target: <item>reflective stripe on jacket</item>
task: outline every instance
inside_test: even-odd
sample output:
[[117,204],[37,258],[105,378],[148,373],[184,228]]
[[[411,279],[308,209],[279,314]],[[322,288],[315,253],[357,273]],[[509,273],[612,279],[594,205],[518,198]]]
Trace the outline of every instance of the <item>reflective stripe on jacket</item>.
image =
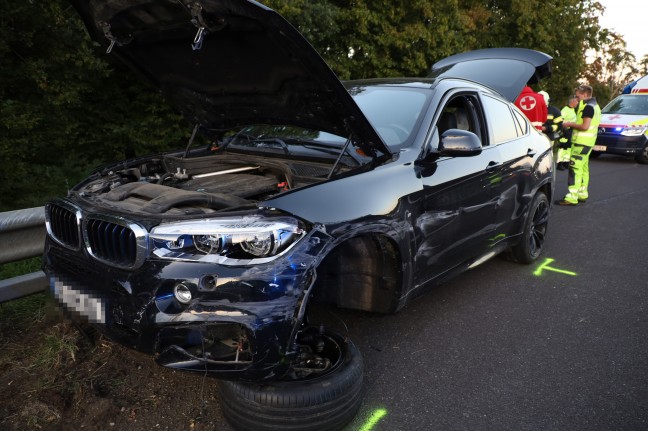
[[556,107],[551,104],[548,108],[548,113],[547,120],[544,124],[544,132],[550,140],[554,141],[559,139],[562,135],[562,127],[563,119],[561,111]]
[[[567,105],[561,109],[561,114],[564,121],[569,122],[576,122],[576,113],[575,109]],[[571,145],[572,133],[572,129],[566,129],[563,132],[563,136],[559,140],[560,144],[560,148],[568,149]]]

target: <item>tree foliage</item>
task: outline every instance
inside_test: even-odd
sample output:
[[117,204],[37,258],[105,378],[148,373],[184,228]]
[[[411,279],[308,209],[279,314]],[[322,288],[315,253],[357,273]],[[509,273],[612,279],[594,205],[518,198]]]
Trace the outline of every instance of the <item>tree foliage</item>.
[[618,95],[628,83],[641,76],[645,75],[648,64],[648,56],[644,57],[643,62],[638,62],[633,54],[627,50],[626,43],[618,33],[605,29],[599,33],[599,48],[592,51],[590,56],[592,59],[582,73],[581,78],[592,86],[598,102],[602,107]]
[[[75,11],[63,0],[36,2],[20,0],[1,0],[0,24],[0,210],[40,205],[48,198],[65,193],[66,189],[84,176],[91,166],[132,155],[158,151],[177,146],[188,138],[191,130],[166,105],[157,92],[119,64],[89,39]],[[614,93],[626,78],[615,67],[633,62],[619,36],[598,27],[598,19],[603,7],[593,0],[271,0],[261,1],[280,13],[304,35],[342,80],[388,76],[424,76],[435,61],[458,52],[491,47],[524,47],[546,52],[554,57],[554,72],[551,78],[540,84],[559,105],[573,90],[579,78],[595,83],[597,91]],[[589,67],[586,62],[588,50],[597,52],[599,61]],[[646,72],[648,57],[633,70]]]
[[67,188],[81,179],[93,165],[122,158],[135,152],[159,151],[170,140],[177,140],[181,135],[177,116],[172,114],[154,91],[123,67],[109,62],[109,58],[92,43],[75,11],[65,1],[29,2],[21,0],[3,0],[0,24],[0,210],[42,205],[47,198],[65,194]]
[[571,94],[586,65],[586,53],[588,49],[598,48],[600,43],[598,17],[603,9],[599,2],[591,0],[493,0],[488,1],[468,0],[414,0],[410,1],[362,0],[267,0],[266,4],[278,11],[303,33],[342,80],[387,76],[424,76],[434,62],[449,55],[470,50],[497,47],[523,47],[542,51],[554,56],[553,77],[540,86],[561,101]]

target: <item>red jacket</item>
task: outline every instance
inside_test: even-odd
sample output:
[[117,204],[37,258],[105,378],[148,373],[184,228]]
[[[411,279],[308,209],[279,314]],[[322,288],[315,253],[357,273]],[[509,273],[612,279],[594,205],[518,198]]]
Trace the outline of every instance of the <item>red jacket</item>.
[[542,131],[542,126],[547,119],[548,113],[548,109],[544,99],[541,95],[535,92],[529,86],[525,86],[515,102],[515,104],[527,117],[538,130]]

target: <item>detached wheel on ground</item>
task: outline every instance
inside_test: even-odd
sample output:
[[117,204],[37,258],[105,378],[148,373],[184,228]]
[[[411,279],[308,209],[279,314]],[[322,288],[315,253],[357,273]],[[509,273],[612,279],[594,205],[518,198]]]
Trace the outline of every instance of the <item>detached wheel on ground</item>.
[[547,196],[542,192],[538,192],[534,197],[527,218],[525,222],[523,234],[520,243],[513,247],[510,252],[511,257],[517,262],[527,264],[533,263],[541,254],[544,244],[548,224],[549,204]]
[[310,328],[300,336],[301,357],[287,377],[282,380],[264,384],[236,381],[220,381],[218,387],[221,409],[225,417],[237,431],[280,431],[289,430],[319,431],[340,430],[354,418],[362,401],[363,362],[359,351],[353,343],[336,333]]

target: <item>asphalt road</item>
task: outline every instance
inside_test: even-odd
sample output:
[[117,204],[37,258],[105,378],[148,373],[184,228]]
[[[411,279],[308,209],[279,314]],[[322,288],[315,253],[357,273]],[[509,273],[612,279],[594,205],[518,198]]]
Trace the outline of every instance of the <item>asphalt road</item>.
[[[524,266],[497,257],[422,296],[399,313],[386,316],[339,310],[333,320],[343,321],[363,355],[365,366],[365,398],[359,414],[344,431],[565,430],[573,431],[648,430],[648,212],[648,167],[628,158],[605,156],[591,161],[590,200],[576,207],[552,206],[546,249],[536,265]],[[563,197],[567,189],[567,172],[557,171],[556,199]],[[220,422],[218,429],[231,429],[229,425]]]
[[[648,215],[648,167],[627,158],[604,156],[591,161],[590,201],[577,207],[553,206],[545,252],[537,264],[525,267],[497,257],[423,296],[396,315],[379,316],[348,312],[339,313],[364,356],[366,397],[360,412],[348,430],[360,430],[374,419],[372,430],[648,430]],[[566,172],[558,171],[557,198],[566,193]]]

